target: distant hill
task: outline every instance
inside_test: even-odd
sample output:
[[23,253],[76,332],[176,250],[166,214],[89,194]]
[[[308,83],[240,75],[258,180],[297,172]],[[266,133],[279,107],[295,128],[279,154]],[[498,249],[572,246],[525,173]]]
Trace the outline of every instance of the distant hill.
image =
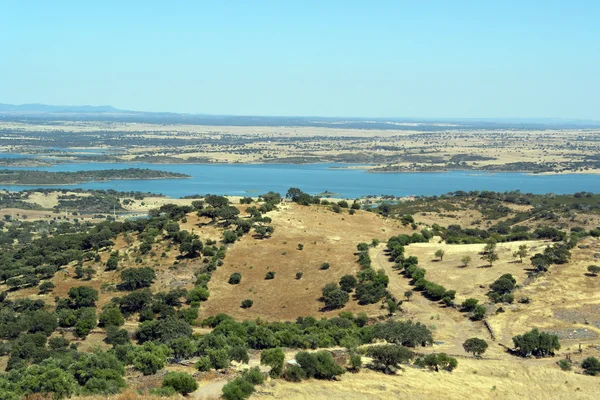
[[19,105],[5,104],[0,103],[0,112],[15,113],[131,113],[131,111],[120,110],[108,105],[98,106],[83,105],[79,106],[49,105],[36,103]]
[[357,129],[440,131],[451,129],[546,129],[551,128],[596,129],[600,127],[600,121],[551,118],[387,118],[292,116],[261,116],[190,114],[166,112],[153,112],[122,110],[108,105],[94,106],[86,105],[76,106],[39,104],[39,103],[16,105],[0,103],[0,116],[4,119],[49,121],[54,119],[69,120],[112,121],[146,123],[177,124],[228,126],[299,126]]

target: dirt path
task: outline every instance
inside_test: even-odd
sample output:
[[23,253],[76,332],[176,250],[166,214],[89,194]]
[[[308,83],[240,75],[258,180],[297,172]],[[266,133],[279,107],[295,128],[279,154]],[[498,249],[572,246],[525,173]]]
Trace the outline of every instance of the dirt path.
[[[455,309],[444,307],[427,299],[420,292],[415,292],[409,301],[404,301],[402,307],[404,311],[402,317],[416,320],[427,325],[434,332],[434,338],[438,341],[437,345],[432,347],[432,352],[441,350],[454,355],[466,355],[462,346],[465,340],[471,337],[477,337],[491,340],[489,333],[482,322],[471,321]],[[409,284],[409,280],[393,268],[394,263],[390,261],[384,252],[386,245],[382,244],[371,250],[371,254],[375,269],[383,269],[390,278],[388,289],[398,299],[404,299],[404,292],[413,289]]]

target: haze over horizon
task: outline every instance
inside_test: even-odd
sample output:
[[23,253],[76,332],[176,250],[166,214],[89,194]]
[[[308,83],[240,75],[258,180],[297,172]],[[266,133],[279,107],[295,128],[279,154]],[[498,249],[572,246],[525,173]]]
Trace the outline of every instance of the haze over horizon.
[[510,1],[491,4],[472,1],[434,1],[423,4],[399,1],[381,1],[371,4],[355,1],[285,3],[273,1],[241,2],[179,2],[174,5],[134,1],[124,4],[114,1],[83,3],[67,1],[54,4],[38,1],[28,8],[17,2],[3,5],[0,33],[11,40],[0,40],[0,102],[13,104],[108,105],[125,110],[220,115],[451,119],[555,118],[600,121],[599,78],[600,53],[594,50],[600,42],[600,3],[582,0],[569,2]]

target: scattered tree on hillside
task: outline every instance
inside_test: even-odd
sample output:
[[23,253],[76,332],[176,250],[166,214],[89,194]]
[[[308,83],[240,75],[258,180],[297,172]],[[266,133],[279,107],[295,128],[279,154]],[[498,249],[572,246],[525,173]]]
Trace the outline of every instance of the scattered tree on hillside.
[[523,262],[523,258],[527,257],[528,253],[528,246],[525,244],[523,244],[518,247],[518,250],[513,253],[513,257],[518,258],[519,258],[519,262],[522,263]]
[[466,269],[471,262],[471,257],[467,255],[466,255],[461,258],[461,262],[464,268],[465,267]]
[[445,253],[446,252],[442,249],[437,249],[435,253],[435,257],[439,258],[440,261],[442,261]]
[[591,275],[596,276],[600,273],[600,266],[596,265],[589,265],[587,268],[587,270]]
[[469,338],[463,343],[463,347],[466,352],[471,353],[478,358],[480,356],[487,350],[488,346],[487,342],[485,340],[477,338]]
[[517,353],[523,357],[528,357],[532,355],[538,357],[543,357],[551,355],[554,355],[554,350],[560,350],[560,345],[559,340],[557,335],[541,332],[536,327],[530,331],[524,334],[513,337],[513,342]]
[[395,373],[395,369],[401,364],[409,362],[414,356],[413,352],[403,346],[393,344],[381,345],[370,346],[367,351],[368,356],[372,357],[373,361],[372,368],[382,371],[387,374],[391,374]]

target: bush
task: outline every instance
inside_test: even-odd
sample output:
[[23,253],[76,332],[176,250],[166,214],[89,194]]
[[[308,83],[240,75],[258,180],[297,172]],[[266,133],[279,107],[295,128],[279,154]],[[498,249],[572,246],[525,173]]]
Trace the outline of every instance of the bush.
[[300,352],[296,354],[296,360],[305,373],[307,378],[326,379],[333,379],[335,376],[343,374],[345,370],[335,362],[330,352],[326,351],[314,352],[316,353]]
[[255,385],[262,384],[264,383],[264,377],[262,372],[261,372],[259,367],[252,367],[247,370],[242,374],[242,378]]
[[128,268],[122,271],[121,274],[122,283],[121,283],[120,287],[126,290],[134,290],[150,286],[155,278],[156,278],[156,274],[153,268],[147,267],[142,267],[140,268]]
[[268,271],[265,276],[265,280],[270,280],[274,279],[275,275],[275,272],[273,271]]
[[561,370],[566,371],[570,371],[572,368],[572,364],[569,360],[565,359],[563,359],[559,361],[557,363],[561,369]]
[[222,397],[227,400],[240,400],[247,399],[254,391],[254,385],[250,382],[242,377],[239,377],[228,383],[222,388]]
[[69,289],[68,294],[73,308],[90,307],[95,307],[95,303],[98,299],[98,291],[90,287],[86,286],[81,286],[77,287],[73,287]]
[[330,264],[327,262],[325,262],[321,264],[320,269],[323,270],[328,270],[330,268]]
[[283,369],[283,365],[285,358],[285,354],[281,348],[265,349],[261,354],[261,365],[266,365],[272,367],[269,373],[272,378],[279,377],[282,373]]
[[199,370],[200,371],[205,372],[209,371],[212,367],[211,359],[207,356],[201,356],[195,364],[195,368]]
[[42,293],[42,294],[51,292],[55,287],[54,283],[49,281],[47,281],[40,284],[39,289],[40,293]]
[[302,277],[303,276],[303,272],[296,272],[296,275],[295,276],[297,280],[300,280]]
[[195,379],[190,375],[186,373],[180,372],[170,372],[163,378],[162,387],[172,387],[176,391],[180,393],[184,396],[194,391],[199,387]]
[[245,309],[250,308],[253,306],[253,300],[249,299],[242,300],[241,307]]
[[600,360],[594,357],[589,357],[584,360],[583,361],[581,365],[584,370],[585,374],[594,376],[598,374],[600,374]]
[[284,379],[291,382],[299,382],[306,378],[306,374],[304,370],[299,365],[289,364],[286,368],[284,374]]
[[326,308],[331,309],[343,308],[349,299],[349,296],[347,292],[341,289],[334,283],[330,283],[323,287],[322,292],[323,295],[322,298]]
[[458,364],[456,358],[451,357],[444,353],[440,353],[438,354],[429,354],[425,356],[419,364],[420,364],[434,370],[439,373],[439,367],[450,372],[456,368]]
[[228,281],[229,284],[238,284],[241,282],[242,276],[240,273],[236,272],[232,274],[231,275]]
[[188,302],[188,303],[192,303],[196,302],[205,301],[209,298],[210,294],[208,290],[205,287],[197,286],[196,287],[190,290],[187,294],[186,298]]
[[357,282],[356,278],[352,275],[345,275],[340,279],[339,284],[341,289],[347,292],[351,292],[352,290],[356,288]]
[[349,368],[351,371],[359,371],[362,366],[362,359],[360,355],[358,354],[353,354],[350,356],[349,365],[350,363]]

